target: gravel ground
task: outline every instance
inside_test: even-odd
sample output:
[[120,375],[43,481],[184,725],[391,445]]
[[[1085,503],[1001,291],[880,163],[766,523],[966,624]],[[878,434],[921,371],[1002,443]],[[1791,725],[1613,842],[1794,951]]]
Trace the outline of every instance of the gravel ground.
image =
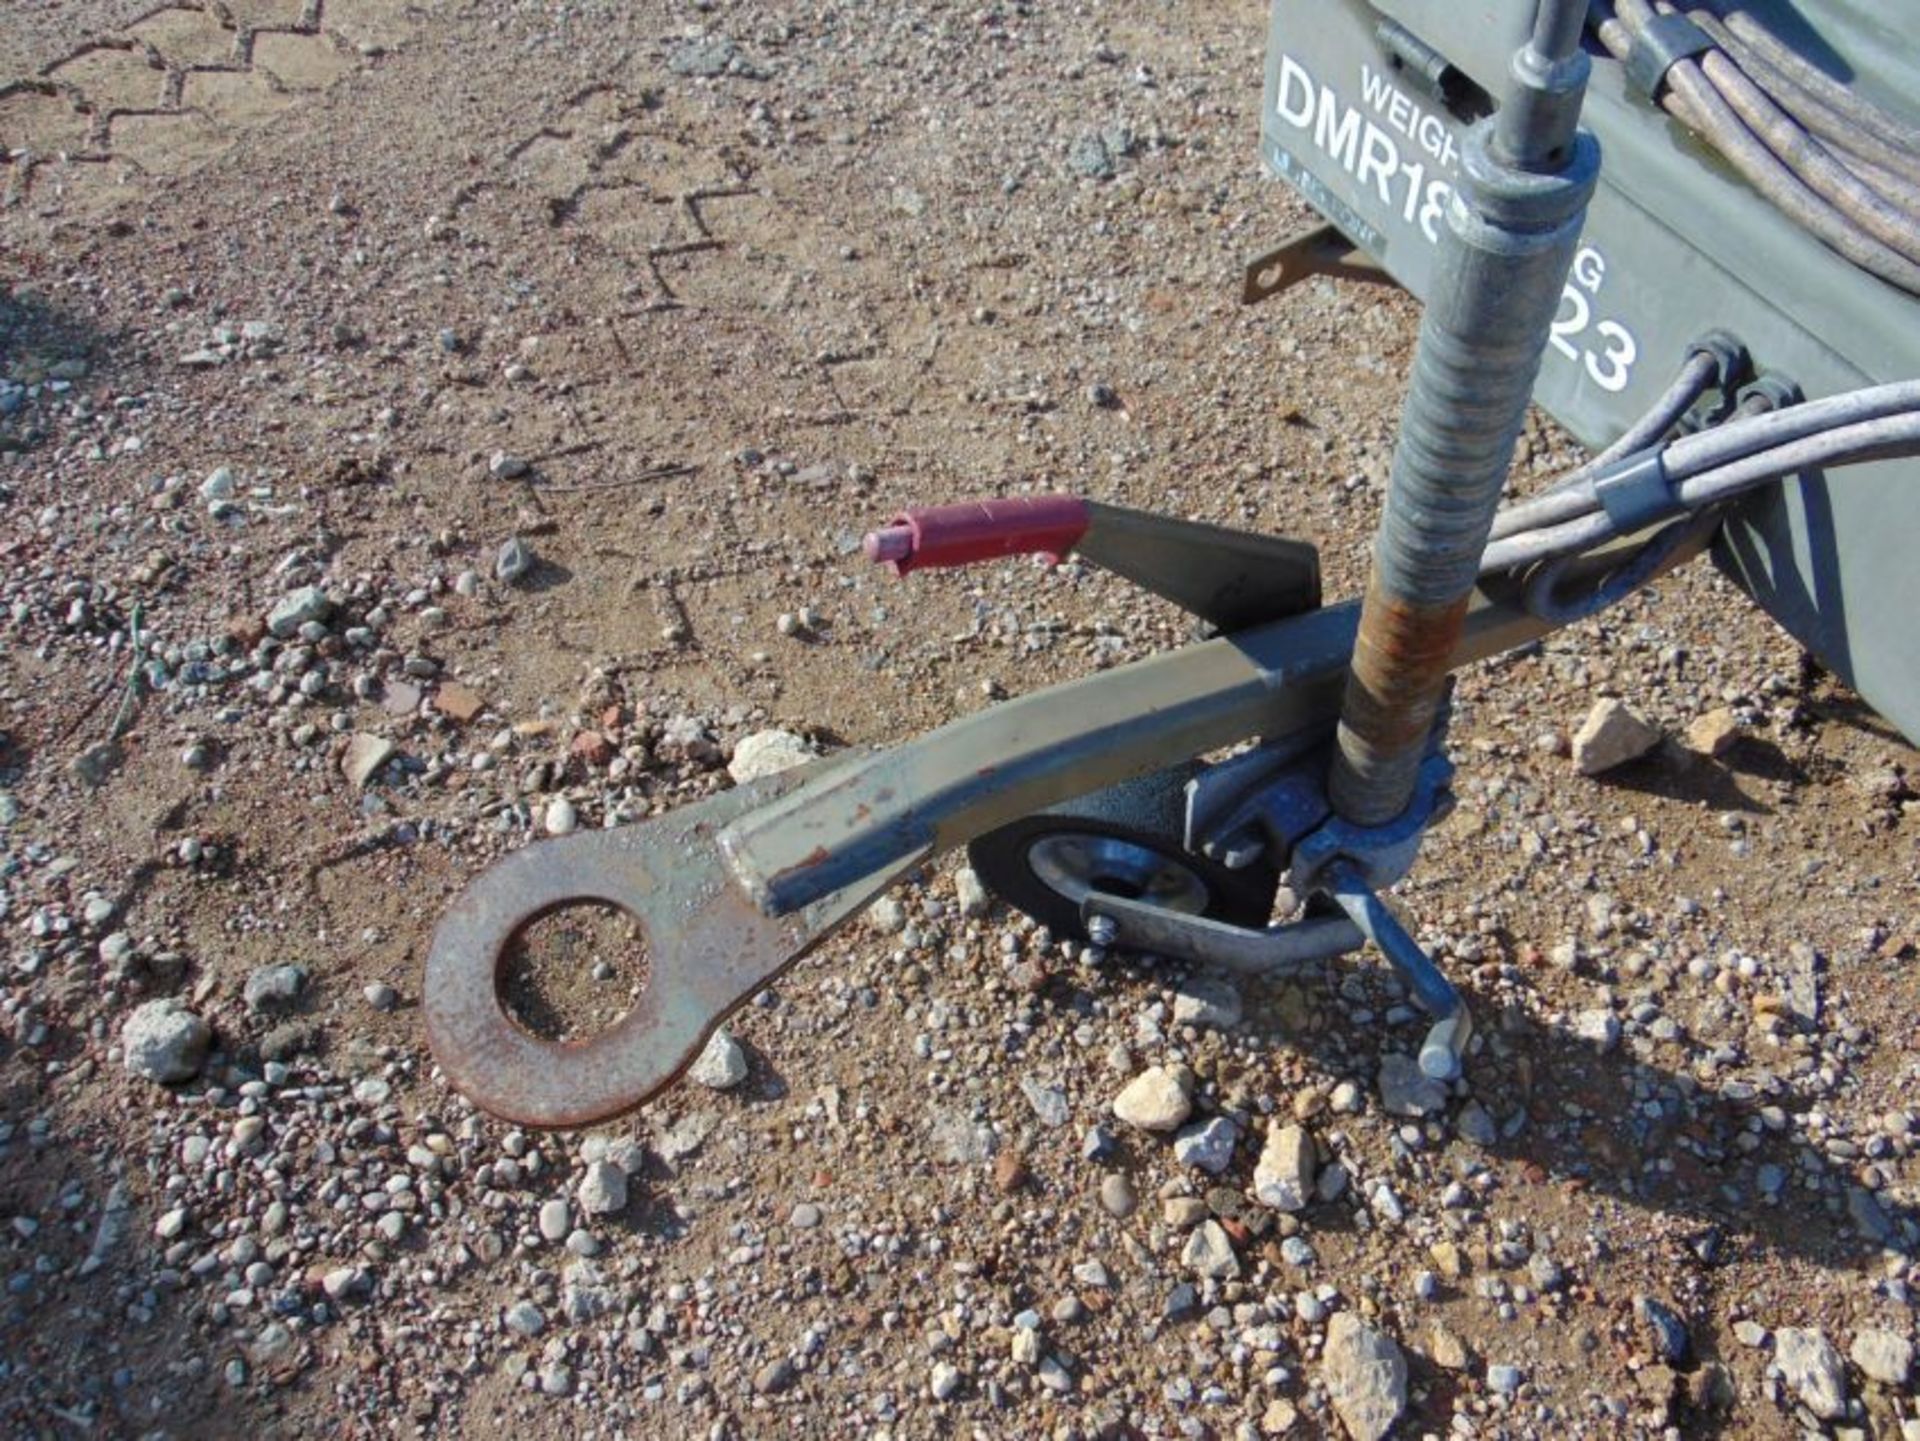
[[[1383,966],[1357,955],[1285,984],[1239,985],[1056,941],[984,896],[951,858],[903,886],[742,1013],[687,1083],[626,1124],[533,1136],[479,1115],[436,1076],[419,1025],[420,966],[437,916],[488,861],[543,834],[639,819],[725,788],[746,737],[778,754],[894,741],[981,705],[1180,643],[1182,617],[1081,566],[1000,565],[898,585],[859,562],[858,534],[901,504],[1059,488],[1315,540],[1335,596],[1360,586],[1417,312],[1402,294],[1318,280],[1252,311],[1234,304],[1239,264],[1306,217],[1255,159],[1263,14],[1259,5],[869,6],[260,0],[165,8],[41,0],[9,12],[0,89],[0,912],[8,937],[0,980],[0,1422],[11,1435],[935,1436],[1920,1435],[1912,1363],[1920,1130],[1910,964],[1918,943],[1913,752],[1702,564],[1600,619],[1462,678],[1454,734],[1462,800],[1400,892],[1481,1019],[1465,1080],[1447,1090],[1409,1073],[1423,1024]],[[572,912],[531,937],[508,991],[530,1027],[577,1035],[618,1014],[644,978],[630,938],[604,916]],[[1594,702],[1616,699],[1650,727],[1639,758],[1584,776]],[[1522,440],[1521,486],[1575,459],[1544,421]]]

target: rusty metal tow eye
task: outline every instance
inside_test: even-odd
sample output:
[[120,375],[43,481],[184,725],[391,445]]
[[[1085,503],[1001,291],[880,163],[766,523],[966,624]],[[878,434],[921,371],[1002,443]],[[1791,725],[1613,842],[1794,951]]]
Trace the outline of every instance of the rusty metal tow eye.
[[[724,825],[838,763],[836,759],[758,780],[648,822],[539,841],[499,861],[474,880],[442,919],[426,963],[424,1012],[431,1052],[452,1085],[493,1115],[533,1128],[588,1126],[639,1106],[675,1080],[694,1060],[718,1023],[921,859],[917,856],[784,917],[769,917],[748,898],[714,840]],[[507,1013],[499,992],[500,971],[515,940],[533,922],[572,905],[610,904],[637,922],[645,938],[649,971],[635,1005],[613,1026],[581,1042],[554,1042],[530,1034]]]

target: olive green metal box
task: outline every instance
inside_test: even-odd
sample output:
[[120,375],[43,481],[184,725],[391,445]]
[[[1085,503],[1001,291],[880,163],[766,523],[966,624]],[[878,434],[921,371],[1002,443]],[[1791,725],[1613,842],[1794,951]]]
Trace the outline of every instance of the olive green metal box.
[[[1623,68],[1590,41],[1594,69],[1584,120],[1603,145],[1603,174],[1536,388],[1536,400],[1588,445],[1603,445],[1623,431],[1661,392],[1694,339],[1719,328],[1747,346],[1759,371],[1793,379],[1810,398],[1920,375],[1920,301],[1855,268],[1784,217],[1628,81]],[[1533,0],[1274,0],[1260,138],[1265,162],[1413,294],[1425,297],[1464,126],[1489,111],[1532,20]],[[1804,476],[1747,500],[1726,527],[1715,558],[1786,628],[1910,737],[1920,732],[1920,461],[1899,461]],[[1809,59],[1891,111],[1920,120],[1920,46],[1889,8],[1841,0],[1753,1],[1746,8]]]

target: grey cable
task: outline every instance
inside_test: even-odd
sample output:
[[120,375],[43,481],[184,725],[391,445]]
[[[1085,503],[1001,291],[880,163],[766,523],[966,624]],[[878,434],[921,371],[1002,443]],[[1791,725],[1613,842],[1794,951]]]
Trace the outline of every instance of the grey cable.
[[1797,54],[1750,14],[1742,0],[1709,0],[1730,31],[1767,65],[1841,115],[1857,130],[1870,134],[1896,152],[1911,156],[1920,153],[1920,130],[1878,106]]
[[1825,142],[1848,153],[1857,172],[1887,194],[1905,199],[1907,192],[1920,187],[1920,155],[1886,139],[1862,109],[1873,110],[1850,91],[1839,89],[1840,104],[1825,98],[1804,86],[1791,72],[1777,67],[1763,50],[1746,41],[1709,9],[1696,6],[1687,15],[1780,105]]
[[[1863,180],[1889,199],[1907,207],[1916,214],[1920,214],[1920,180],[1884,167],[1874,159],[1864,157],[1854,151],[1849,157],[1850,166]],[[1843,139],[1833,142],[1843,150],[1847,142]]]
[[[1675,441],[1662,452],[1669,478],[1678,481],[1808,437],[1817,437],[1876,420],[1920,412],[1920,381],[1907,381],[1853,391],[1733,421]],[[1589,476],[1572,476],[1573,484],[1553,487],[1546,495],[1505,508],[1497,518],[1490,538],[1496,541],[1571,521],[1600,507],[1595,484],[1605,468],[1597,467]]]
[[1612,522],[1604,512],[1595,512],[1564,523],[1525,532],[1490,544],[1482,554],[1480,575],[1485,576],[1518,569],[1595,548],[1616,536]]
[[1768,449],[1677,481],[1673,488],[1676,499],[1691,509],[1716,503],[1757,485],[1812,469],[1835,467],[1909,455],[1920,449],[1920,413],[1876,418]]
[[[1692,511],[1721,503],[1757,486],[1807,471],[1920,454],[1920,411],[1879,416],[1799,437],[1738,456],[1671,481],[1676,503]],[[1618,536],[1617,528],[1603,509],[1507,537],[1488,546],[1481,557],[1482,576],[1589,550]],[[1768,421],[1796,415],[1804,405],[1759,418]],[[1704,440],[1739,427],[1731,425],[1689,440]]]
[[1681,549],[1708,538],[1722,521],[1718,510],[1710,510],[1671,522],[1621,560],[1618,565],[1575,597],[1561,597],[1559,587],[1569,569],[1582,558],[1577,555],[1563,556],[1540,564],[1527,575],[1523,591],[1523,602],[1527,612],[1560,625],[1586,619],[1621,600],[1650,581]]
[[[1706,391],[1718,371],[1718,360],[1706,351],[1693,351],[1662,395],[1625,433],[1589,460],[1553,481],[1548,492],[1531,503],[1542,508],[1519,520],[1521,507],[1511,507],[1497,514],[1490,539],[1497,540],[1516,532],[1580,513],[1592,506],[1576,504],[1580,497],[1572,493],[1615,461],[1633,455],[1662,439]],[[1545,504],[1551,496],[1555,504]]]
[[[1661,103],[1681,122],[1708,140],[1769,202],[1857,266],[1906,291],[1920,294],[1920,266],[1867,232],[1780,161],[1735,112],[1694,59],[1678,60],[1667,72]],[[1624,63],[1639,32],[1655,13],[1648,0],[1596,0],[1599,37],[1610,53]]]
[[1799,180],[1867,233],[1910,261],[1920,261],[1920,226],[1841,163],[1824,145],[1775,103],[1726,53],[1711,49],[1697,57],[1703,75],[1739,117]]
[[1802,403],[1730,423],[1677,440],[1666,450],[1668,473],[1677,478],[1690,476],[1758,451],[1854,425],[1920,411],[1920,381],[1910,380],[1869,387]]
[[1597,472],[1615,460],[1633,454],[1662,439],[1711,386],[1719,371],[1720,359],[1705,350],[1693,350],[1667,388],[1648,410],[1617,439],[1555,486],[1575,484],[1583,475]]

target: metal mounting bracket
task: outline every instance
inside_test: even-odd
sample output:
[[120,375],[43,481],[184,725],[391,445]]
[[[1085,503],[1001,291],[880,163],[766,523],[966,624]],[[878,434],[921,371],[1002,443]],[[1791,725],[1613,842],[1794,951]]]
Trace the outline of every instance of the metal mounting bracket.
[[1392,276],[1375,260],[1360,249],[1331,223],[1323,222],[1297,232],[1271,250],[1250,261],[1244,273],[1241,304],[1253,305],[1279,294],[1316,275],[1375,283],[1396,284]]
[[1410,868],[1427,828],[1444,820],[1454,806],[1449,786],[1455,770],[1451,761],[1438,751],[1428,754],[1418,770],[1413,798],[1399,817],[1381,826],[1357,826],[1334,814],[1293,845],[1288,880],[1298,894],[1326,887],[1326,873],[1337,864],[1344,864],[1370,887],[1383,889],[1397,882]]
[[1310,543],[1090,502],[1092,522],[1075,549],[1084,559],[1170,601],[1226,634],[1316,609],[1322,600],[1317,549]]

